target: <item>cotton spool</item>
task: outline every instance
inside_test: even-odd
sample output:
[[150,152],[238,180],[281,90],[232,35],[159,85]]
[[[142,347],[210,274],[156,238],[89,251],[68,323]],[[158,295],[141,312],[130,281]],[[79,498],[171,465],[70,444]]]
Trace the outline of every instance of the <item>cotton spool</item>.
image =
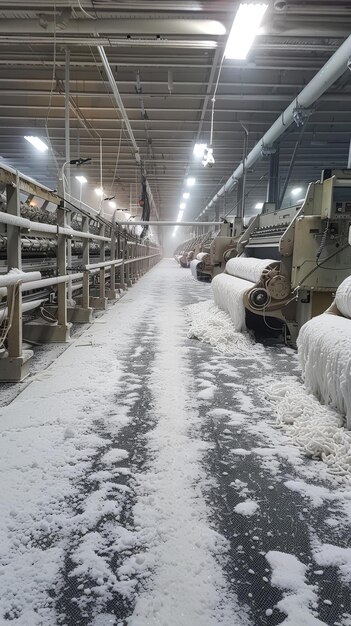
[[236,257],[229,260],[226,265],[226,273],[239,278],[256,283],[260,281],[263,271],[266,269],[272,264],[277,264],[277,261],[270,259],[261,259],[242,257]]
[[245,292],[251,289],[254,285],[254,283],[239,278],[235,278],[227,274],[218,274],[212,281],[212,289],[214,300],[216,305],[227,313],[228,313],[233,323],[234,329],[236,331],[244,331],[246,327],[245,322],[245,309],[243,299]]
[[324,403],[331,406],[347,417],[347,428],[351,429],[351,325],[349,320],[344,317],[324,313],[312,319],[301,328],[297,342],[299,359],[302,369],[306,387],[311,392]]
[[340,313],[345,317],[351,319],[351,275],[344,280],[338,288],[336,293],[335,300],[336,305]]
[[196,280],[197,278],[197,265],[201,262],[197,259],[195,259],[190,262],[190,268],[192,275]]
[[236,257],[228,261],[226,265],[226,273],[220,274],[213,279],[212,284],[212,288],[215,304],[231,316],[235,331],[244,331],[246,327],[245,320],[244,294],[253,288],[258,283],[261,278],[263,271],[269,267],[272,263],[276,264],[277,262],[270,259],[260,259],[241,257]]

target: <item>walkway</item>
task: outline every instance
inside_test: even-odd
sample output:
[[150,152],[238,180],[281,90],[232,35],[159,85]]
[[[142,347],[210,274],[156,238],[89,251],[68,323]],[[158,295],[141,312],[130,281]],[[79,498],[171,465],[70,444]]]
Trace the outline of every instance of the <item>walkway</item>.
[[210,298],[210,286],[196,282],[172,260],[164,260],[134,286],[117,304],[78,337],[54,363],[41,373],[7,406],[0,409],[1,496],[0,501],[0,624],[27,626],[261,626],[283,624],[287,626],[350,625],[351,549],[349,545],[351,510],[351,490],[339,497],[337,480],[327,476],[323,463],[305,459],[282,432],[274,427],[273,407],[264,400],[262,382],[296,373],[296,357],[283,346],[257,347],[257,355],[237,358],[218,354],[210,346],[187,338],[186,304]]

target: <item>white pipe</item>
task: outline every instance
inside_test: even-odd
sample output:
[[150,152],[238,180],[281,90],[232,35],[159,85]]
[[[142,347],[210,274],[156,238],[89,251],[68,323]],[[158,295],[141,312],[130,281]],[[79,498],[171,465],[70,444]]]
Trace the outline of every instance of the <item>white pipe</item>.
[[103,46],[99,45],[98,50],[111,88],[119,108],[133,146],[135,159],[139,165],[141,161],[139,149],[135,139],[133,131],[131,126],[121,97],[115,80],[110,66],[105,52]]
[[[222,222],[204,222],[190,221],[186,222],[168,221],[133,221],[132,224],[135,225],[142,225],[142,226],[146,225],[161,226],[218,226],[224,223]],[[132,222],[122,221],[118,225],[130,225]]]
[[120,259],[116,259],[118,260],[113,260],[86,265],[85,265],[84,269],[88,271],[94,269],[98,269],[106,267],[123,265],[121,264],[124,262]]
[[0,223],[16,226],[22,229],[37,232],[41,232],[54,235],[62,234],[74,238],[78,238],[110,242],[110,238],[74,230],[70,228],[66,228],[37,222],[33,222],[25,218],[13,215],[0,211]]
[[78,274],[60,276],[58,277],[54,277],[43,279],[38,281],[30,282],[22,286],[22,292],[30,291],[30,290],[43,288],[60,284],[66,282],[70,282],[73,280],[81,279],[83,277],[83,273],[76,273]]
[[[83,272],[70,275],[41,279],[41,275],[40,272],[33,272],[31,273],[27,273],[25,277],[28,277],[28,283],[21,278],[21,289],[22,293],[24,292],[47,287],[59,284],[64,282],[68,282],[72,283],[73,280],[77,280],[83,278]],[[0,298],[6,297],[7,293],[7,286],[0,286]]]
[[[274,143],[286,130],[294,122],[294,112],[296,108],[308,108],[340,77],[347,68],[348,61],[351,55],[351,34],[321,69],[286,109],[269,129],[248,155],[245,162],[246,169],[251,167],[260,159],[265,148],[271,147]],[[227,181],[215,195],[210,202],[206,205],[205,210],[209,209],[217,200],[232,189],[243,175],[244,169],[244,165],[242,161]]]
[[30,281],[35,281],[41,279],[41,274],[39,271],[27,272],[23,272],[20,270],[11,270],[10,272],[4,275],[0,275],[0,287],[5,288],[9,286],[12,286],[21,281],[21,283],[26,283]]
[[[42,300],[38,300],[27,302],[23,302],[22,305],[22,313],[27,312],[36,308],[46,301],[46,299],[40,299]],[[8,317],[8,309],[6,306],[4,309],[0,310],[0,323],[5,319]]]

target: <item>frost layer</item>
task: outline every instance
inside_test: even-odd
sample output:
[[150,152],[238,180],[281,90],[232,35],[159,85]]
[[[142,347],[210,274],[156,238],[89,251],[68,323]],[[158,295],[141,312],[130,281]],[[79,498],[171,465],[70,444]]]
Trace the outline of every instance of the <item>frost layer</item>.
[[261,259],[241,257],[236,257],[229,260],[226,265],[226,273],[239,278],[256,283],[260,280],[263,271],[272,263],[276,263],[276,261],[269,259]]
[[328,314],[323,314],[312,319],[301,328],[297,342],[299,359],[302,369],[307,389],[318,397],[322,402],[335,408],[347,417],[347,427],[351,430],[351,325],[349,320],[342,317]]
[[239,278],[235,278],[227,274],[219,274],[213,279],[211,283],[215,304],[229,315],[234,325],[234,331],[240,332],[246,329],[245,321],[245,309],[243,299],[244,293],[253,287],[255,283]]

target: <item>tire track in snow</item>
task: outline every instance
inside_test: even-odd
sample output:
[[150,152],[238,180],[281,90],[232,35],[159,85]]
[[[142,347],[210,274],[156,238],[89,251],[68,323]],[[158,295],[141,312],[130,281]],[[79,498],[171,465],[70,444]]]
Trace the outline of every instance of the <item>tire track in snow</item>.
[[174,281],[170,283],[169,269],[165,267],[166,272],[159,289],[158,308],[155,312],[155,321],[158,328],[158,338],[156,354],[151,376],[151,390],[154,400],[153,408],[157,424],[155,428],[148,436],[148,450],[153,459],[147,472],[136,477],[137,483],[137,501],[133,510],[136,527],[142,530],[144,537],[148,537],[148,550],[145,554],[145,567],[153,571],[144,591],[138,597],[133,615],[129,622],[130,626],[228,626],[243,625],[247,623],[245,611],[238,608],[235,598],[229,594],[223,573],[217,559],[227,550],[227,541],[211,528],[209,522],[209,513],[202,495],[203,476],[200,464],[207,446],[197,435],[199,425],[192,386],[187,350],[185,346],[186,330],[181,304],[181,287],[184,291],[183,277],[174,276]]

